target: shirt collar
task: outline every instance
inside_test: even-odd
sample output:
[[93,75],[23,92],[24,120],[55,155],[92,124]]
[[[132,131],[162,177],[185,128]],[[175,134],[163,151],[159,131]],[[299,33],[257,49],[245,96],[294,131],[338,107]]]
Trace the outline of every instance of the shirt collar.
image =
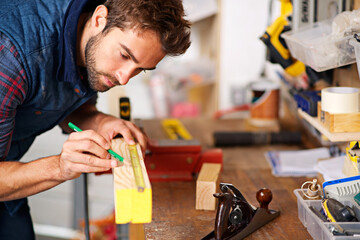
[[77,27],[80,15],[84,12],[91,10],[94,10],[96,6],[102,4],[105,0],[75,0],[71,1],[64,15],[64,19],[60,36],[59,51],[59,65],[57,71],[57,80],[62,81],[73,83],[77,83],[81,82],[81,80],[78,67],[76,63],[76,53],[77,31]]

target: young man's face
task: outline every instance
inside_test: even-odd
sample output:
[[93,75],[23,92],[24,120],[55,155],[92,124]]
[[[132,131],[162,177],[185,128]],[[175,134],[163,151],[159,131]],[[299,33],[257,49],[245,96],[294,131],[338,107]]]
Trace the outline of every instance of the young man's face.
[[122,30],[118,28],[113,28],[105,36],[101,33],[98,34],[90,38],[86,45],[85,52],[85,61],[88,74],[90,87],[95,91],[104,92],[117,85],[124,85],[128,82],[130,78],[138,74],[144,70],[153,70],[156,66],[165,55],[165,54],[162,50],[160,41],[155,33],[148,31],[140,35],[132,30]]

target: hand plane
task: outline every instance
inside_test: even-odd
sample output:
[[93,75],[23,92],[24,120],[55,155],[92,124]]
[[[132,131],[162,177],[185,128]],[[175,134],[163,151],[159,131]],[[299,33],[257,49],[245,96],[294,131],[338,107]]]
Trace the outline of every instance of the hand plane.
[[259,190],[256,194],[257,199],[260,204],[260,208],[256,208],[249,203],[247,201],[243,196],[240,191],[231,184],[225,183],[221,183],[220,186],[221,193],[215,193],[214,197],[218,199],[218,206],[215,221],[215,229],[201,240],[219,240],[238,239],[242,239],[274,219],[280,215],[280,211],[270,210],[269,211],[268,206],[272,199],[272,194],[270,190],[264,188]]

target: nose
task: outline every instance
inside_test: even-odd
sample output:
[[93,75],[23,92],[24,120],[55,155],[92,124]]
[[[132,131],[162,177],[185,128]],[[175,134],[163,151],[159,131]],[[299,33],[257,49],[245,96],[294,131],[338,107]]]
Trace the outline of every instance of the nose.
[[121,85],[125,85],[129,82],[131,75],[132,74],[128,71],[124,71],[122,68],[122,70],[118,70],[115,75],[117,80]]

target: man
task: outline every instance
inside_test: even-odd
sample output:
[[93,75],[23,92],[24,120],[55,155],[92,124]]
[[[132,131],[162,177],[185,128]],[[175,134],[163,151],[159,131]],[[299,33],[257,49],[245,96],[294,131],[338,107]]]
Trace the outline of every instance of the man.
[[[121,134],[128,144],[134,144],[134,140],[139,142],[144,151],[146,144],[146,138],[136,126],[129,122],[98,112],[95,107],[96,93],[105,91],[117,85],[125,85],[129,79],[142,71],[155,69],[156,65],[167,55],[182,55],[190,45],[190,24],[185,18],[181,0],[110,0],[106,1],[92,0],[2,0],[0,14],[0,161],[0,239],[35,239],[26,197],[51,188],[65,181],[77,178],[83,173],[104,171],[117,166],[118,162],[110,157],[107,151],[114,136]],[[61,154],[42,158],[28,163],[18,162],[37,136],[59,124],[64,131],[71,132],[67,125],[70,120],[85,131],[70,134],[63,146]]]

